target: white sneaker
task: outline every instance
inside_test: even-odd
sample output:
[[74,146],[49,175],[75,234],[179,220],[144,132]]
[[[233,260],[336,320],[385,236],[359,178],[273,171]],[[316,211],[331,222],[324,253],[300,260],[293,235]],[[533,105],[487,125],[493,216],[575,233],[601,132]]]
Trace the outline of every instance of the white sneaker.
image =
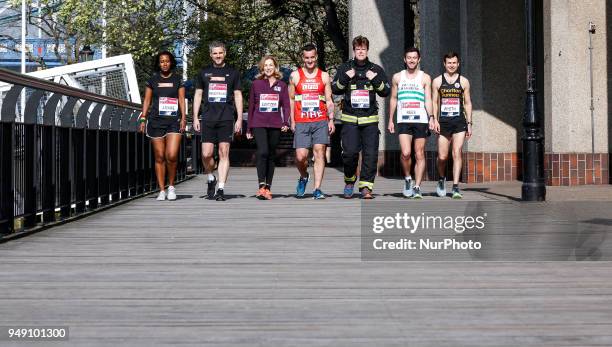
[[176,195],[176,191],[174,186],[169,186],[168,188],[167,199],[170,200],[176,200],[177,196]]
[[160,192],[156,200],[159,201],[164,201],[166,198],[166,192],[164,191],[160,191]]

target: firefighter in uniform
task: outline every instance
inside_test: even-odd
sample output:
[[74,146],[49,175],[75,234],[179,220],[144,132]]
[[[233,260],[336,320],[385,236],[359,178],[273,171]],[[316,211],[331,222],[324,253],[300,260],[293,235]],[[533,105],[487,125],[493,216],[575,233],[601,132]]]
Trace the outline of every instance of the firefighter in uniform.
[[377,169],[379,139],[380,133],[378,126],[379,122],[378,108],[376,96],[385,97],[390,94],[390,86],[383,68],[369,61],[367,55],[369,47],[369,40],[363,36],[356,36],[352,42],[354,59],[340,66],[332,84],[332,92],[337,95],[343,95],[341,120],[342,124],[341,136],[345,186],[344,191],[344,197],[349,199],[353,196],[360,151],[362,155],[362,161],[359,176],[358,188],[362,199],[373,199],[372,192]]

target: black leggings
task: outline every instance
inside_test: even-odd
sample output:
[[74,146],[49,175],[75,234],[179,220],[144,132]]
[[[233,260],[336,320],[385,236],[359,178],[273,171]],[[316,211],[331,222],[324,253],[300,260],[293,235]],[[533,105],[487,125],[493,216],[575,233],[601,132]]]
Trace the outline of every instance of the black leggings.
[[281,131],[277,128],[252,128],[252,132],[254,136],[257,147],[256,155],[257,159],[256,163],[257,167],[258,181],[260,185],[264,182],[267,186],[271,186],[275,168],[276,149],[279,143]]

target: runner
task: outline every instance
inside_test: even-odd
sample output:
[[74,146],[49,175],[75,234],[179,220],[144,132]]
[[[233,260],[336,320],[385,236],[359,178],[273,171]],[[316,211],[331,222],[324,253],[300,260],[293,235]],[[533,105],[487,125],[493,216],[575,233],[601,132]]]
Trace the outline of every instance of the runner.
[[287,85],[281,80],[282,76],[279,70],[279,64],[275,57],[268,55],[262,58],[259,63],[259,73],[251,87],[249,100],[247,138],[251,140],[254,136],[257,147],[257,171],[259,187],[256,197],[261,200],[272,200],[271,188],[275,167],[276,150],[280,140],[281,132],[288,132],[291,110]]
[[[155,170],[160,191],[157,200],[162,201],[166,199],[175,201],[177,197],[174,185],[175,181],[177,162],[182,135],[186,126],[185,103],[185,89],[181,78],[174,72],[176,61],[172,53],[164,51],[157,54],[154,67],[156,71],[146,83],[144,100],[140,120],[139,131],[145,133],[151,139],[155,160]],[[169,182],[167,194],[165,188],[166,174]]]
[[438,151],[437,168],[440,179],[437,184],[436,191],[438,196],[442,197],[446,196],[445,177],[447,159],[450,145],[452,144],[453,172],[452,199],[462,199],[458,184],[462,168],[462,150],[465,139],[472,136],[472,108],[470,94],[470,85],[468,79],[460,75],[459,71],[460,61],[458,54],[454,52],[449,52],[442,58],[445,71],[442,75],[435,78],[432,85],[433,93],[433,109],[436,121],[434,130],[438,133]]
[[[233,133],[239,134],[242,129],[242,117],[243,103],[239,72],[225,64],[226,49],[224,44],[220,42],[212,42],[209,46],[210,56],[213,63],[200,71],[196,79],[196,89],[194,97],[193,116],[194,131],[202,131],[202,157],[204,172],[207,176],[207,194],[209,199],[214,199],[218,201],[225,201],[224,191],[229,171],[229,154],[230,144],[233,138]],[[217,180],[213,173],[215,165],[213,154],[215,144],[218,144],[219,154],[218,172],[219,176],[218,188],[215,194],[215,188],[217,184]],[[202,118],[201,123],[198,116],[201,112]]]
[[[394,114],[397,108],[397,128],[401,152],[401,161],[405,179],[403,193],[404,197],[422,198],[420,187],[426,169],[425,152],[426,139],[429,134],[429,128],[433,129],[435,122],[432,112],[431,85],[431,79],[429,75],[420,70],[419,65],[421,57],[418,48],[410,47],[405,51],[404,58],[406,69],[393,75],[388,127],[389,133],[395,133]],[[416,160],[415,169],[415,183],[410,175],[411,165],[412,143],[414,139],[414,151]]]
[[324,199],[325,195],[321,190],[326,161],[326,147],[330,141],[330,136],[335,130],[333,118],[333,104],[330,79],[328,73],[320,70],[317,66],[317,48],[312,44],[306,44],[302,50],[303,67],[296,70],[290,75],[289,95],[291,102],[291,127],[294,132],[294,146],[296,150],[296,165],[300,174],[296,190],[296,197],[303,197],[309,180],[308,165],[309,149],[312,148],[314,153],[314,182],[313,199]]
[[342,102],[342,113],[341,117],[342,125],[341,137],[345,187],[344,188],[344,197],[349,199],[353,196],[360,151],[362,154],[362,160],[358,186],[362,199],[373,199],[372,193],[377,170],[379,139],[380,132],[378,126],[379,122],[378,107],[376,96],[385,97],[389,95],[390,86],[383,68],[369,61],[367,54],[369,49],[369,40],[363,36],[356,36],[352,42],[354,58],[339,67],[332,86],[333,94],[344,95]]

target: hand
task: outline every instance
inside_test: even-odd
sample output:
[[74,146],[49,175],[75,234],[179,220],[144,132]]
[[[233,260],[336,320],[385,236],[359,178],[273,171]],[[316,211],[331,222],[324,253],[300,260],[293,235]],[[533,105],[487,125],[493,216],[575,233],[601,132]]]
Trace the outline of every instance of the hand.
[[355,75],[356,72],[355,72],[354,68],[349,69],[351,70],[346,71],[346,75],[350,78],[352,79]]
[[242,120],[237,120],[235,124],[234,131],[237,134],[241,134],[242,128]]
[[378,74],[372,71],[373,70],[368,70],[366,74],[366,76],[370,81],[374,79]]
[[180,133],[184,133],[186,128],[186,119],[184,118],[182,118],[180,122]]
[[335,126],[333,118],[332,120],[331,118],[328,122],[328,127],[329,135],[332,135],[335,131]]
[[396,133],[395,132],[394,122],[393,124],[393,122],[389,122],[388,129],[388,131],[392,134]]
[[287,132],[290,128],[291,127],[284,125],[286,126],[282,126],[281,128],[281,132]]
[[141,133],[145,133],[146,123],[147,122],[140,122],[139,125],[138,131]]
[[249,140],[253,139],[253,135],[251,131],[249,129],[246,134],[246,138]]
[[290,126],[292,132],[295,132],[296,125],[295,121],[292,120]]
[[472,135],[472,125],[470,124],[467,125],[466,138],[468,138],[469,139]]
[[200,123],[199,119],[195,118],[194,117],[193,124],[194,129],[196,132],[200,132]]

